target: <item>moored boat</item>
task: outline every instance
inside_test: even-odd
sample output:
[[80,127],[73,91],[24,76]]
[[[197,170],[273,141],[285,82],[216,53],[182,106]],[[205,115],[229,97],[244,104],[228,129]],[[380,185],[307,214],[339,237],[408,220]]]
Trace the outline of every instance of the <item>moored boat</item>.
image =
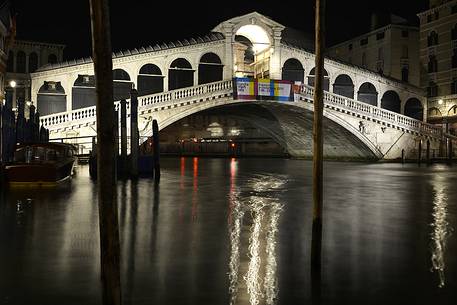
[[6,164],[5,169],[4,168],[6,181],[11,186],[54,186],[71,178],[74,172],[74,168],[77,162],[76,149],[72,144],[45,142],[47,143],[37,143],[19,144],[14,153],[14,160]]

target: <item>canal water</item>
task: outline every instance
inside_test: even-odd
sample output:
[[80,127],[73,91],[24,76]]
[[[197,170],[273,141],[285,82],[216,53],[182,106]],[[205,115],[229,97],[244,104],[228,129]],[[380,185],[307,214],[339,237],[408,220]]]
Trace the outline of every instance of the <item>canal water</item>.
[[[311,181],[312,165],[311,161],[278,159],[162,158],[162,179],[157,187],[150,178],[118,182],[118,201],[121,247],[122,291],[124,304],[208,304],[212,305],[259,304],[319,304],[364,304],[457,304],[457,166],[378,163],[374,164],[325,162],[325,181],[322,271],[320,279],[310,277],[310,256],[312,205]],[[77,174],[72,181],[56,189],[26,189],[3,191],[0,200],[0,304],[100,304],[98,215],[96,187],[88,175],[88,166],[78,166]]]

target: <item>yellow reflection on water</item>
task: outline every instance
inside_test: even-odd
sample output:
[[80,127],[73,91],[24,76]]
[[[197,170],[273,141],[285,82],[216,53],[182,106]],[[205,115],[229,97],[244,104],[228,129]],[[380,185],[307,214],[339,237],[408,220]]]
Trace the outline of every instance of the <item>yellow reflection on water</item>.
[[240,190],[236,188],[231,188],[230,200],[231,214],[229,218],[230,228],[231,254],[229,264],[229,289],[231,296],[230,304],[249,304],[253,305],[262,304],[272,305],[276,303],[277,289],[277,280],[276,271],[277,267],[276,254],[276,241],[278,229],[278,223],[282,208],[276,193],[284,184],[283,180],[271,177],[265,177],[251,180],[246,185],[253,194],[241,202],[239,194]]
[[447,220],[447,211],[448,199],[446,193],[446,183],[443,178],[439,176],[432,181],[434,197],[433,204],[433,222],[430,224],[433,229],[431,236],[431,248],[432,253],[431,257],[432,267],[432,272],[437,272],[439,277],[439,287],[441,288],[445,286],[445,261],[444,257],[446,248],[447,239],[450,234],[452,229]]

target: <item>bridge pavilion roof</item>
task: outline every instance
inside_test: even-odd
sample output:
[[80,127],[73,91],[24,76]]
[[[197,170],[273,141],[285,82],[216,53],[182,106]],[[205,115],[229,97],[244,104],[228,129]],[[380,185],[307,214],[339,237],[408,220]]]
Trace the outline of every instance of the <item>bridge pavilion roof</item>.
[[[150,45],[146,47],[136,48],[129,50],[113,52],[112,57],[113,59],[118,58],[145,53],[149,53],[159,51],[192,45],[195,45],[215,41],[225,40],[225,36],[223,34],[216,32],[212,32],[202,37],[199,36],[194,38],[178,40],[174,42],[168,42],[158,43],[154,45]],[[39,68],[36,72],[40,72],[82,64],[93,63],[93,59],[90,57],[85,58],[76,59],[53,64],[48,64],[43,66]]]

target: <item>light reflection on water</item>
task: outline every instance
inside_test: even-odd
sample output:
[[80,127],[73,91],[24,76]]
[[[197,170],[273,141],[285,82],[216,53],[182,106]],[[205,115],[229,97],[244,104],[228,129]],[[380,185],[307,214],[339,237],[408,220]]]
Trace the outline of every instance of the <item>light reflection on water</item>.
[[432,272],[437,271],[439,278],[439,282],[438,287],[443,288],[445,285],[445,255],[447,240],[452,231],[452,229],[447,219],[447,214],[448,202],[446,182],[442,177],[436,176],[432,182],[434,195],[433,206],[433,211],[432,215],[433,219],[431,226],[433,230],[431,234],[431,248],[432,253],[431,257],[432,265]]
[[[242,196],[240,189],[231,186],[229,196],[231,211],[229,218],[229,231],[231,246],[231,253],[229,263],[230,305],[247,303],[247,298],[250,305],[265,304],[270,305],[275,304],[278,292],[277,283],[276,237],[278,230],[278,222],[283,206],[279,201],[277,195],[286,182],[284,178],[269,176],[260,176],[247,181],[246,186],[250,196]],[[243,245],[241,241],[247,241],[241,237],[243,233],[243,224],[251,225],[245,233],[249,235],[248,245]],[[232,183],[234,183],[234,176],[236,169],[234,161],[232,159],[231,166]],[[240,266],[248,259],[247,266]],[[244,273],[241,281],[240,272]]]

